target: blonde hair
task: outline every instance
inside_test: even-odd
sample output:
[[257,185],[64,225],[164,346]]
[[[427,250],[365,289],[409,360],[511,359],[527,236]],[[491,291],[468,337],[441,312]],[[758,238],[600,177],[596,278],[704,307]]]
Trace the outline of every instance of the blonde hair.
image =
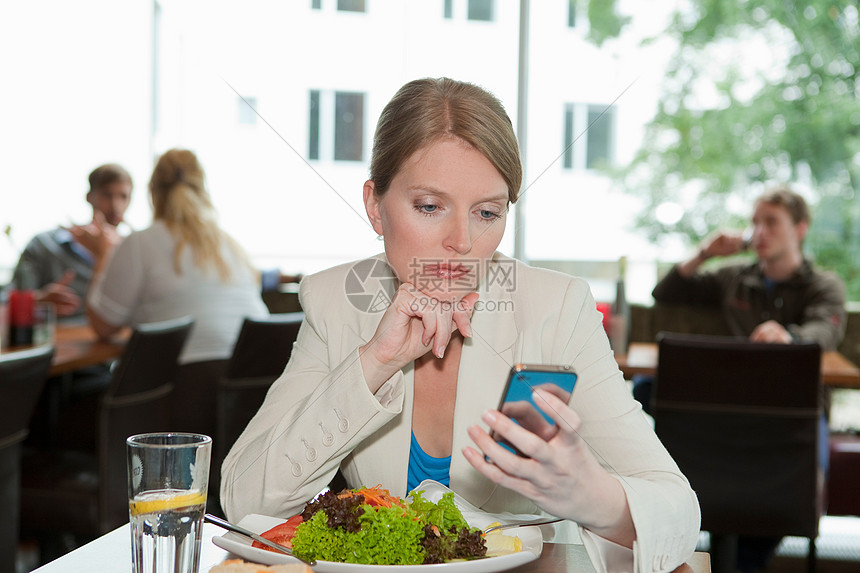
[[223,282],[230,279],[233,272],[221,252],[223,240],[251,268],[250,262],[244,250],[226,233],[217,225],[217,215],[205,185],[205,174],[195,154],[189,150],[171,149],[163,154],[156,163],[149,184],[155,220],[163,221],[177,242],[174,254],[174,269],[181,275],[181,254],[186,245],[191,251],[195,264],[201,268],[214,268]]
[[447,78],[425,78],[412,81],[403,86],[385,107],[378,122],[374,138],[370,172],[376,195],[382,196],[406,161],[418,151],[443,138],[457,138],[466,142],[486,157],[494,166],[506,183],[510,203],[516,202],[522,181],[522,168],[518,145],[511,121],[500,101],[492,94],[476,85]]

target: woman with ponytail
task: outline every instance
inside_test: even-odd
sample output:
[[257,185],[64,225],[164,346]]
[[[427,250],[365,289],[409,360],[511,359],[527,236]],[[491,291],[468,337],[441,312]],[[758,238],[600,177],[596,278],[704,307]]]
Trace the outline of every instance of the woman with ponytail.
[[[205,185],[205,174],[195,154],[188,150],[173,149],[164,153],[156,163],[149,184],[154,221],[149,228],[131,234],[111,252],[106,252],[96,260],[93,283],[87,296],[87,313],[92,327],[101,338],[109,337],[123,327],[191,315],[196,321],[180,358],[183,368],[173,401],[183,411],[181,416],[173,416],[178,430],[205,432],[214,431],[214,418],[207,407],[194,407],[200,418],[195,422],[182,396],[188,394],[200,403],[200,392],[193,392],[186,380],[214,380],[229,357],[244,318],[266,316],[268,312],[262,300],[258,272],[253,268],[245,251],[218,226],[216,212]],[[214,391],[203,393],[214,397]]]

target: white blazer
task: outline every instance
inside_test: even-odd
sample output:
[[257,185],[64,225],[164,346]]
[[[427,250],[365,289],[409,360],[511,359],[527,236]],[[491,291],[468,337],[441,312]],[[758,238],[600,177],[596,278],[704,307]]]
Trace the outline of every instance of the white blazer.
[[[472,318],[473,336],[465,341],[460,363],[454,419],[450,488],[474,505],[489,512],[539,513],[535,503],[482,477],[459,452],[471,444],[466,428],[480,421],[481,413],[498,405],[510,366],[516,363],[571,364],[579,376],[570,404],[582,419],[580,433],[603,466],[619,480],[626,492],[637,535],[632,559],[637,571],[669,571],[684,562],[695,549],[700,523],[699,506],[694,492],[654,433],[618,369],[587,283],[579,278],[529,266],[497,253],[479,290],[480,298]],[[306,316],[284,374],[273,384],[264,403],[231,450],[222,467],[221,503],[232,521],[251,513],[288,517],[299,512],[341,469],[350,487],[381,485],[396,495],[405,496],[413,395],[413,364],[403,368],[372,395],[364,380],[357,349],[372,337],[387,305],[376,304],[386,293],[379,286],[396,284],[383,254],[368,260],[342,265],[305,278],[300,287],[300,301]],[[606,542],[587,532],[581,536],[596,566],[607,563]]]

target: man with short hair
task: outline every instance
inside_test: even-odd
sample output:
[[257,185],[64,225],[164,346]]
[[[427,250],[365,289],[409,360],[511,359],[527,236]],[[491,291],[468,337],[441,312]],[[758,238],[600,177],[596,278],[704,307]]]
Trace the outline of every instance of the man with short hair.
[[[809,210],[804,198],[786,186],[780,186],[766,192],[756,200],[752,221],[753,231],[748,245],[740,233],[721,231],[705,240],[695,256],[675,266],[654,288],[652,295],[657,302],[715,306],[721,307],[727,325],[732,333],[758,342],[787,343],[794,341],[818,342],[824,350],[834,350],[842,340],[846,321],[844,284],[835,274],[818,270],[803,254],[802,245],[810,224]],[[713,271],[699,272],[699,267],[709,258],[738,254],[747,248],[754,249],[758,259],[751,263],[728,265]]]
[[92,275],[94,257],[92,251],[105,241],[116,243],[121,239],[117,230],[130,203],[133,186],[131,175],[118,164],[104,164],[92,171],[89,176],[89,189],[85,198],[94,211],[91,223],[66,228],[60,227],[39,234],[29,242],[22,253],[13,275],[13,284],[21,279],[22,272],[26,266],[37,289],[37,300],[55,303],[58,317],[84,317],[83,303]]
[[[94,169],[89,176],[89,189],[85,197],[93,210],[92,221],[84,225],[62,226],[36,235],[27,245],[21,255],[13,276],[13,284],[18,284],[23,273],[29,273],[36,289],[37,301],[54,303],[59,320],[85,320],[84,303],[93,272],[97,251],[122,240],[116,227],[123,222],[124,215],[130,203],[133,185],[130,175],[124,168],[116,164],[105,164]],[[97,415],[99,400],[110,379],[110,364],[105,363],[82,368],[50,381],[31,422],[31,431],[28,440],[31,445],[95,449]]]
[[[751,341],[769,343],[818,342],[824,350],[835,350],[844,335],[846,321],[844,284],[835,274],[816,269],[811,261],[803,257],[802,246],[810,225],[810,213],[806,201],[788,186],[783,185],[768,190],[755,201],[752,222],[752,235],[747,239],[739,233],[721,231],[704,240],[695,256],[674,266],[653,290],[652,295],[657,302],[720,307],[729,330],[735,335],[748,337]],[[740,536],[738,543],[738,569],[743,573],[750,573],[765,568],[782,538]],[[730,264],[711,271],[700,271],[700,266],[710,258],[737,254],[749,248],[755,252],[756,260],[750,263]],[[829,463],[829,432],[826,414],[821,419],[819,467],[826,473]],[[650,414],[651,379],[634,379],[633,395]]]

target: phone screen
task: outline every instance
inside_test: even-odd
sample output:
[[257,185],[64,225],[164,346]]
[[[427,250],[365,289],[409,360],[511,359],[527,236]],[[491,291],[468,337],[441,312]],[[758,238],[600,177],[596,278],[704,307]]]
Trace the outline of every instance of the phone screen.
[[[535,365],[516,364],[511,369],[504,394],[500,403],[498,410],[510,418],[516,423],[545,440],[552,438],[557,431],[554,420],[539,408],[535,402],[533,394],[534,389],[543,389],[560,398],[563,402],[568,403],[578,375],[570,368],[563,366]],[[526,456],[500,436],[493,434],[494,439],[508,450],[520,456]]]

